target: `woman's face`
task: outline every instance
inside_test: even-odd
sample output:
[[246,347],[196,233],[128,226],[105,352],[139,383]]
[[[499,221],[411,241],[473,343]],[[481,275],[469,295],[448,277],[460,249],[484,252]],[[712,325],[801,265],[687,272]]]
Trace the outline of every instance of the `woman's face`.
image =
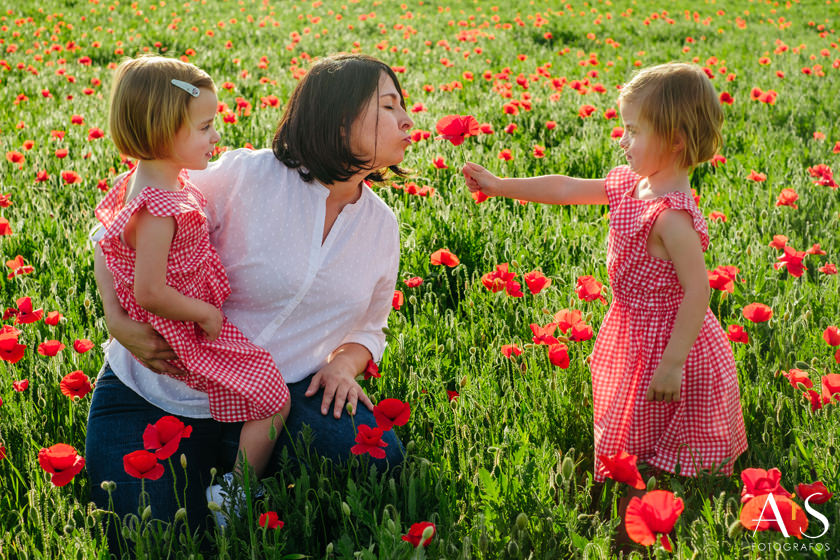
[[405,149],[412,143],[408,131],[414,124],[400,103],[400,95],[392,79],[383,71],[380,75],[378,88],[365,105],[351,127],[350,136],[350,147],[356,156],[371,162],[370,169],[379,169],[398,164],[403,160]]

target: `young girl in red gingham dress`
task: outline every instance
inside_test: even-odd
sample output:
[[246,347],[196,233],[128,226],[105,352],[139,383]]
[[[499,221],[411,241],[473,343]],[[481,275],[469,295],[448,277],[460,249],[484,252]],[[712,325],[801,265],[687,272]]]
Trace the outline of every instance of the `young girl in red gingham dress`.
[[288,388],[268,352],[250,342],[236,327],[226,320],[219,308],[231,292],[225,271],[209,239],[204,197],[189,181],[185,169],[205,169],[220,136],[212,126],[218,103],[212,79],[193,65],[160,57],[142,57],[121,63],[116,72],[112,89],[110,123],[111,133],[120,152],[139,160],[135,168],[118,182],[95,209],[105,231],[100,243],[108,269],[112,272],[118,299],[133,320],[151,324],[166,340],[179,358],[173,365],[188,374],[176,377],[191,387],[207,393],[212,417],[221,422],[244,421],[240,437],[240,448],[258,476],[262,474],[275,443],[268,437],[272,424],[280,430],[290,408]]
[[591,362],[594,413],[595,479],[602,482],[607,471],[600,457],[610,457],[622,451],[633,455],[655,468],[695,477],[703,469],[732,474],[734,459],[747,449],[734,357],[719,322],[708,307],[710,292],[703,254],[708,244],[707,226],[690,191],[688,169],[711,158],[720,145],[723,114],[714,88],[702,70],[694,65],[672,63],[641,70],[621,91],[618,103],[625,128],[620,144],[629,165],[611,170],[605,179],[580,179],[554,175],[524,179],[500,179],[475,163],[467,163],[462,170],[470,191],[554,204],[610,204],[610,224],[607,262],[613,300],[597,336]]

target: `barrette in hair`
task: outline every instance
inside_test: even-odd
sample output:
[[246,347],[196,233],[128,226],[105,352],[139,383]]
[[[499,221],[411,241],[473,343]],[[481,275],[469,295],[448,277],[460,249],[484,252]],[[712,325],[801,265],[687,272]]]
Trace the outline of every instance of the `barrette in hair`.
[[176,79],[172,79],[171,84],[181,89],[189,94],[194,97],[198,97],[200,92],[197,87],[187,82]]

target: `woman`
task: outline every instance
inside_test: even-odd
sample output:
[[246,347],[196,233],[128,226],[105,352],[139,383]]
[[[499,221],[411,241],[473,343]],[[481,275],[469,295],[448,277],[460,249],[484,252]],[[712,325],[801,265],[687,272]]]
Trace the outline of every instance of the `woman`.
[[[296,87],[277,129],[271,150],[233,150],[190,178],[206,197],[211,238],[227,271],[233,292],[222,309],[250,340],[268,350],[289,385],[292,409],[271,461],[275,464],[289,437],[298,438],[304,424],[311,428],[313,450],[319,455],[339,461],[346,460],[355,441],[354,425],[375,425],[371,402],[355,379],[372,359],[378,362],[385,346],[384,334],[398,271],[399,237],[395,215],[362,181],[381,181],[386,167],[399,174],[411,127],[398,80],[388,65],[365,55],[337,55],[317,62]],[[174,415],[193,428],[190,437],[181,441],[175,458],[186,455],[188,483],[184,495],[182,471],[178,466],[179,498],[173,490],[172,468],[156,481],[146,480],[143,485],[155,519],[172,520],[185,494],[189,525],[206,524],[208,511],[205,496],[212,466],[229,469],[235,459],[240,424],[221,424],[210,418],[207,396],[160,372],[177,373],[167,361],[176,356],[150,325],[133,322],[119,305],[100,251],[96,250],[95,271],[112,340],[94,392],[88,421],[86,458],[94,502],[121,515],[138,512],[142,481],[125,473],[123,456],[143,447],[143,430],[165,415]],[[401,463],[403,447],[391,431],[386,433],[386,459],[373,461],[380,468]],[[102,481],[116,481],[116,488],[108,494]],[[355,417],[344,414],[345,404]]]

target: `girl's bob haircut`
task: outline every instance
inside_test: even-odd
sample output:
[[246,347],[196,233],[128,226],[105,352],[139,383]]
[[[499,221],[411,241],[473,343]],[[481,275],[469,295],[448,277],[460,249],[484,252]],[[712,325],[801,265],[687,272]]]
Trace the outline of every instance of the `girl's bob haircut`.
[[640,118],[652,127],[654,133],[662,142],[664,146],[671,146],[681,139],[685,142],[685,147],[681,155],[680,164],[681,168],[691,168],[712,158],[722,144],[721,128],[724,118],[717,93],[704,71],[696,65],[681,63],[667,63],[640,70],[621,90],[618,100],[634,103],[638,107]]
[[[304,181],[309,182],[315,179],[326,185],[347,180],[362,170],[371,170],[365,180],[384,181],[387,170],[370,169],[371,163],[352,152],[350,144],[350,129],[372,96],[377,92],[380,78],[383,72],[389,76],[400,95],[400,105],[405,108],[401,87],[393,70],[385,63],[371,56],[360,54],[337,54],[317,61],[302,78],[292,93],[275,133],[272,147],[276,158],[290,168],[296,169]],[[388,168],[396,175],[403,176],[407,173],[396,165]]]
[[110,133],[117,148],[124,155],[141,160],[153,160],[170,156],[173,139],[177,132],[189,119],[188,106],[193,97],[183,89],[172,84],[171,79],[180,80],[198,88],[215,92],[215,86],[207,73],[193,65],[179,60],[157,56],[143,56],[123,61],[117,68],[111,90],[109,122]]

